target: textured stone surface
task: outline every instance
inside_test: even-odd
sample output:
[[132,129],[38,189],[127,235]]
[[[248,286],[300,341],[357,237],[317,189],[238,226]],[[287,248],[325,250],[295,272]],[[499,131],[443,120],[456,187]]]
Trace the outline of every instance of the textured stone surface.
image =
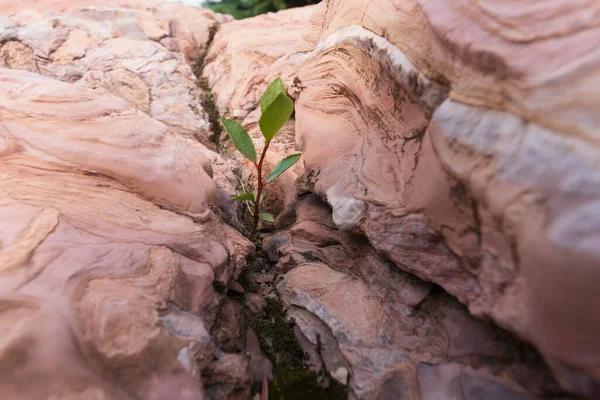
[[[537,346],[563,388],[594,398],[600,396],[599,252],[600,192],[598,153],[598,23],[593,1],[540,1],[325,0],[319,5],[235,22],[202,9],[155,1],[0,1],[0,68],[0,93],[0,272],[3,381],[1,391],[6,398],[72,397],[143,398],[246,398],[252,384],[268,374],[257,357],[225,354],[218,350],[238,351],[253,338],[246,330],[243,313],[261,314],[262,300],[246,293],[244,308],[213,290],[230,288],[252,246],[220,220],[217,208],[232,225],[239,222],[227,195],[257,179],[227,141],[221,142],[224,158],[211,151],[215,137],[200,98],[209,96],[196,82],[188,64],[199,61],[220,113],[244,124],[260,149],[258,99],[271,79],[282,75],[297,111],[274,145],[266,170],[285,155],[302,149],[304,159],[272,186],[266,209],[279,216],[263,246],[276,265],[275,283],[296,324],[294,333],[308,353],[308,365],[349,386],[351,398],[566,399],[535,352],[497,328],[470,315],[487,318]],[[303,174],[300,200],[293,182]]]
[[211,387],[208,392],[208,398],[218,400],[241,400],[250,398],[250,383],[248,358],[241,355],[235,354],[225,354],[208,366],[203,375],[204,379]]
[[434,400],[444,398],[450,398],[460,400],[475,399],[498,400],[525,400],[528,398],[525,394],[514,391],[510,389],[486,375],[474,372],[468,368],[463,367],[455,364],[436,366],[430,366],[423,364],[418,368],[419,384],[422,398],[425,400]]
[[[206,77],[216,92],[220,111],[237,118],[250,128],[255,120],[257,93],[271,77],[281,73],[296,103],[295,135],[306,169],[303,186],[330,203],[336,228],[366,236],[372,246],[400,268],[439,285],[468,306],[472,314],[489,318],[538,347],[565,389],[593,397],[598,397],[600,338],[597,306],[600,281],[600,254],[597,247],[600,223],[600,193],[596,105],[598,100],[597,18],[589,1],[439,2],[426,0],[358,1],[327,0],[310,10],[310,16],[297,11],[226,24],[235,34],[222,29],[209,53]],[[275,39],[250,40],[250,52],[240,47],[244,31],[260,39],[265,32],[280,30],[284,20],[296,36],[294,43],[285,45],[290,34],[286,28],[280,46],[260,46]],[[285,252],[278,262],[279,270],[288,271],[309,258],[296,251]],[[312,230],[307,241],[326,242],[327,234]],[[325,262],[335,269],[342,258]]]
[[[166,2],[162,0],[52,0],[27,0],[19,2],[8,0],[0,0],[0,6],[1,14],[10,16],[19,25],[24,25],[41,20],[50,15],[94,15],[105,28],[113,29],[114,34],[134,34],[139,39],[148,39],[163,43],[168,48],[182,51],[188,61],[194,62],[204,55],[212,33],[221,22],[231,21],[232,17],[213,13],[209,10],[197,7],[190,7],[178,2]],[[115,25],[107,24],[108,20]]]
[[213,176],[218,188],[219,205],[226,220],[233,225],[239,226],[233,204],[228,199],[235,191],[236,180],[230,164],[215,152],[209,114],[204,109],[202,100],[208,96],[197,84],[191,66],[200,61],[205,55],[214,31],[228,18],[200,8],[188,7],[178,3],[146,2],[141,6],[136,2],[121,1],[99,2],[78,0],[74,2],[26,2],[17,7],[0,3],[0,13],[8,15],[0,18],[0,43],[6,42],[0,48],[0,58],[8,68],[27,70],[60,80],[92,88],[101,93],[110,93],[129,101],[141,110],[183,135],[193,137],[206,146],[205,154],[212,162]]
[[[348,385],[350,398],[365,399],[390,398],[422,399],[451,398],[456,394],[456,379],[462,379],[464,385],[475,388],[484,385],[493,385],[489,393],[515,393],[510,399],[531,398],[562,399],[561,391],[540,358],[532,348],[523,347],[518,340],[494,326],[474,319],[458,301],[437,288],[399,269],[376,252],[366,240],[337,229],[331,216],[331,210],[313,195],[303,196],[296,206],[297,219],[291,229],[273,233],[263,244],[280,272],[288,272],[279,280],[278,289],[296,326],[296,336],[309,357],[307,364],[317,371],[323,369],[340,382]],[[446,381],[432,384],[418,372],[430,365],[434,372],[446,365],[463,372],[449,375]],[[418,389],[420,385],[428,388],[428,392]],[[465,399],[486,397],[472,397],[473,391]]]
[[169,393],[169,398],[203,398],[204,390],[199,382],[202,359],[212,360],[213,345],[209,333],[220,303],[212,284],[227,284],[240,270],[253,246],[232,228],[227,227],[211,209],[216,203],[216,186],[210,176],[210,163],[201,144],[178,134],[118,97],[99,94],[91,89],[49,79],[28,72],[0,69],[0,234],[1,348],[0,364],[5,372],[0,383],[4,399],[45,398],[49,396],[125,398],[163,398],[160,394]]
[[[141,9],[116,8],[117,4],[110,4],[111,8],[87,7],[77,1],[68,12],[57,14],[49,13],[53,8],[40,10],[45,13],[26,23],[19,23],[19,17],[27,8],[22,8],[12,16],[13,26],[5,28],[4,38],[10,41],[3,46],[2,53],[9,53],[4,58],[8,67],[27,70],[64,81],[77,83],[89,87],[106,90],[131,102],[153,117],[175,128],[184,134],[195,135],[202,140],[208,139],[211,135],[206,116],[200,104],[199,95],[191,69],[184,58],[193,61],[204,55],[211,31],[216,30],[221,19],[209,11],[173,4],[164,4],[157,8]],[[26,49],[18,49],[20,59],[16,59],[15,45]],[[171,40],[166,48],[160,41]],[[193,17],[195,30],[189,28]]]
[[[310,6],[278,12],[238,21],[232,21],[221,26],[211,45],[205,61],[204,75],[215,94],[217,108],[221,114],[243,119],[255,109],[262,94],[272,80],[280,76],[288,88],[293,85],[297,65],[285,61],[287,56],[292,53],[308,31],[307,22],[315,7]],[[238,32],[245,32],[241,36]]]

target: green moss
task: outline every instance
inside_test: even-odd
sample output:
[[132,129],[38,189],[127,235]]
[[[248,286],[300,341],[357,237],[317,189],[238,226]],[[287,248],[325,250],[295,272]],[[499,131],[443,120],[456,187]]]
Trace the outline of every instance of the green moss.
[[200,94],[200,102],[203,109],[207,114],[212,134],[210,139],[217,145],[219,145],[222,129],[219,113],[215,103],[214,97],[206,79],[202,77],[203,69],[203,62],[202,60],[193,67],[193,71],[197,79],[197,86],[201,89]]
[[[201,105],[203,109],[207,114],[211,130],[210,140],[218,146],[220,142],[220,138],[222,131],[219,112],[216,106],[213,94],[207,80],[203,76],[203,72],[205,64],[205,60],[206,54],[204,54],[192,68],[192,70],[197,79],[196,82],[198,87],[201,89],[200,98]],[[219,28],[219,25],[213,25],[209,30],[209,38],[207,43],[206,52],[207,52]]]
[[317,374],[303,367],[304,353],[296,343],[292,328],[285,320],[285,313],[282,302],[278,299],[266,299],[265,317],[254,321],[252,325],[259,339],[263,352],[275,364],[275,380],[269,385],[269,400],[304,400],[308,398],[315,400],[341,400],[346,399],[346,392],[344,387],[333,380],[329,389],[323,389],[317,383]]
[[268,358],[274,363],[277,370],[284,370],[289,369],[302,368],[303,357],[303,353],[296,343],[292,329],[285,319],[285,313],[282,302],[278,299],[266,299],[265,317],[254,321],[251,325],[258,337],[263,351]]
[[281,370],[276,376],[274,382],[270,385],[269,396],[270,399],[284,400],[303,400],[307,399],[316,400],[342,400],[346,399],[347,395],[343,386],[332,380],[330,389],[323,389],[317,385],[317,374],[311,371],[305,369]]

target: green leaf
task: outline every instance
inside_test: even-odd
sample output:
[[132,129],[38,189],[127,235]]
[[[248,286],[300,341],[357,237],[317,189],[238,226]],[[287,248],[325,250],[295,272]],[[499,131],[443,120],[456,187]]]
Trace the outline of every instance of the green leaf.
[[265,140],[269,141],[278,133],[281,128],[290,117],[294,108],[294,102],[285,94],[279,94],[265,110],[260,118],[259,123],[260,128]]
[[[257,193],[257,189],[254,189],[251,193],[253,197],[249,201],[249,202],[253,207],[256,200]],[[265,196],[265,192],[264,189],[261,193],[261,197],[260,202],[261,200],[261,203]]]
[[286,93],[285,88],[283,82],[281,78],[277,78],[270,84],[264,93],[261,99],[260,103],[261,107],[261,111],[264,113],[268,106],[276,99],[278,95]]
[[266,213],[259,213],[259,218],[264,221],[267,222],[271,223],[275,222],[275,218],[272,214]]
[[232,120],[226,118],[222,118],[222,122],[229,136],[233,142],[237,150],[245,157],[256,164],[257,160],[256,151],[252,140],[248,134],[242,126],[236,122]]
[[250,201],[254,201],[256,196],[256,191],[251,192],[245,193],[244,194],[236,196],[231,196],[231,200],[243,201],[246,200]]
[[290,155],[281,160],[268,176],[266,180],[267,183],[274,180],[298,161],[302,155],[301,153]]

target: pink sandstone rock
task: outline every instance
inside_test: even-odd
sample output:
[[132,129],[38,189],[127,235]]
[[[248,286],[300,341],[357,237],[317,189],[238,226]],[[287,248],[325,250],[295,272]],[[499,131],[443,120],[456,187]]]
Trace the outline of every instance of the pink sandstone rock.
[[[279,60],[292,53],[308,29],[307,21],[313,11],[314,6],[287,10],[238,21],[232,21],[221,25],[210,47],[205,62],[204,74],[215,95],[217,108],[221,114],[243,119],[255,109],[262,94],[272,80],[281,76],[288,88],[292,86],[297,66]],[[245,32],[241,36],[238,32]]]
[[51,0],[14,2],[10,0],[0,0],[0,14],[9,16],[20,25],[37,22],[50,15],[78,15],[82,13],[99,17],[100,22],[111,18],[119,27],[117,31],[127,30],[138,33],[142,37],[159,42],[166,39],[172,39],[177,49],[182,51],[190,62],[195,62],[204,55],[212,33],[220,23],[232,20],[230,16],[216,14],[209,10],[197,7],[192,7],[179,3],[160,0]]
[[204,108],[202,99],[208,96],[198,85],[191,66],[204,56],[213,33],[227,18],[197,7],[187,7],[181,4],[159,2],[132,9],[135,2],[77,2],[25,3],[18,8],[0,7],[0,13],[8,15],[0,18],[0,24],[3,28],[0,35],[0,65],[10,68],[32,71],[63,81],[93,88],[101,93],[110,93],[120,97],[185,136],[192,136],[207,147],[204,152],[212,163],[214,180],[217,184],[219,205],[229,223],[239,226],[233,204],[228,200],[238,184],[229,162],[215,153],[214,135],[209,116]]
[[473,314],[488,317],[536,345],[550,362],[564,387],[591,396],[597,391],[600,324],[596,324],[598,296],[600,255],[595,244],[600,226],[598,144],[594,137],[598,124],[593,104],[597,103],[598,60],[590,56],[599,31],[577,16],[589,15],[587,2],[513,2],[510,8],[498,1],[449,3],[426,1],[365,1],[324,1],[313,15],[314,40],[311,52],[298,52],[295,57],[305,60],[298,72],[301,89],[296,110],[296,137],[304,154],[305,166],[313,178],[314,191],[330,202],[337,227],[365,234],[373,246],[402,269],[439,284],[470,307]]
[[[327,371],[331,377],[348,386],[350,399],[406,398],[415,400],[445,398],[456,395],[458,375],[462,385],[475,388],[467,396],[474,396],[480,386],[490,387],[483,398],[513,400],[528,398],[565,399],[572,398],[563,394],[536,352],[493,325],[474,319],[458,301],[437,288],[399,269],[379,254],[367,242],[335,228],[330,209],[313,195],[301,197],[296,206],[297,218],[291,229],[282,230],[267,237],[263,244],[279,271],[287,272],[279,281],[278,288],[284,302],[288,307],[288,314],[295,324],[295,333],[309,358],[308,364],[316,371]],[[431,384],[430,376],[421,371],[438,371],[440,367],[461,372]]]
[[[598,317],[600,262],[597,243],[600,230],[598,143],[598,61],[595,47],[600,35],[592,1],[484,1],[439,2],[426,0],[362,1],[324,0],[307,15],[298,10],[226,24],[210,49],[205,75],[216,93],[219,109],[252,128],[258,98],[252,87],[262,88],[268,77],[281,73],[296,100],[295,135],[306,169],[303,186],[330,203],[337,228],[366,236],[373,247],[400,268],[439,285],[469,307],[471,314],[491,320],[537,346],[565,389],[593,397],[598,395],[600,344]],[[298,27],[294,45],[275,46],[273,55],[256,40],[245,53],[240,44],[245,31],[255,37],[279,29],[283,23]],[[295,267],[303,258],[292,252],[278,262],[288,270]]]
[[211,362],[214,345],[209,333],[219,306],[213,284],[225,285],[238,274],[253,246],[237,232],[223,224],[211,208],[216,201],[216,187],[210,176],[210,163],[203,153],[202,145],[181,136],[122,99],[27,72],[0,69],[0,234],[1,348],[0,365],[6,370],[0,383],[3,399],[59,397],[69,398],[162,398],[157,393],[169,393],[170,398],[197,399],[205,396],[199,372]]
[[[155,1],[0,1],[0,66],[46,75],[0,70],[0,235],[2,355],[0,365],[7,368],[0,392],[7,398],[38,398],[54,394],[74,398],[206,398],[249,395],[248,360],[240,355],[223,355],[216,346],[238,351],[245,328],[238,304],[220,308],[222,297],[212,287],[225,288],[238,274],[251,245],[217,216],[217,208],[234,224],[236,211],[226,199],[239,184],[231,169],[240,168],[245,187],[256,178],[226,142],[223,158],[207,148],[215,136],[188,63],[200,62],[221,114],[242,122],[260,148],[258,99],[270,81],[281,75],[296,103],[295,119],[286,125],[268,165],[301,148],[304,161],[286,174],[266,203],[279,219],[263,245],[283,275],[275,280],[312,367],[349,386],[350,398],[471,399],[573,399],[562,389],[592,398],[599,397],[600,325],[598,319],[599,258],[598,103],[597,14],[591,0],[531,1],[325,0],[319,5],[235,22],[206,10]],[[491,324],[474,319],[471,314],[490,320],[537,346],[562,388],[557,386],[537,353]],[[303,174],[299,199],[293,182]]]
[[[50,13],[53,8],[43,9],[44,14],[34,21],[21,22],[19,17],[26,9],[22,8],[8,19],[4,37],[7,42],[2,48],[3,57],[11,68],[28,70],[61,80],[79,84],[110,92],[124,98],[155,118],[176,128],[183,134],[195,135],[206,144],[212,134],[208,122],[208,117],[200,104],[200,91],[196,86],[195,78],[186,60],[194,62],[204,55],[211,31],[217,28],[220,19],[209,11],[175,4],[164,4],[159,8],[140,9],[118,8],[116,4],[111,7],[86,7],[76,2],[63,14]],[[164,48],[159,41],[173,38],[175,42],[173,49]],[[195,31],[189,27],[190,19],[194,18]]]

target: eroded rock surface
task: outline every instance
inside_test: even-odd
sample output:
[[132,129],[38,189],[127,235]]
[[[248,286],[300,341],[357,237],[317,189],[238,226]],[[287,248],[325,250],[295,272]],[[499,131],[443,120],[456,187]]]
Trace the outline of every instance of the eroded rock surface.
[[2,343],[0,361],[4,374],[0,384],[4,398],[128,398],[162,399],[166,398],[191,399],[205,398],[200,372],[213,360],[214,345],[209,333],[220,305],[213,285],[224,286],[239,274],[253,246],[240,234],[223,223],[215,210],[217,197],[209,160],[204,154],[205,148],[194,140],[179,135],[174,129],[152,118],[124,99],[28,72],[2,69],[0,75],[0,272]]
[[200,104],[199,90],[196,86],[195,77],[186,61],[193,63],[204,57],[211,35],[225,19],[209,11],[174,3],[155,3],[155,7],[119,8],[120,3],[98,4],[79,2],[70,3],[67,11],[61,9],[60,2],[51,8],[36,3],[33,9],[24,4],[17,9],[1,8],[4,15],[8,13],[2,37],[7,42],[2,47],[2,54],[8,67],[27,70],[67,82],[72,82],[115,94],[129,101],[148,114],[187,135],[194,135],[201,140],[207,140],[211,135],[206,114]]
[[[364,239],[337,229],[331,216],[331,209],[313,195],[306,195],[298,202],[296,208],[297,220],[291,229],[275,233],[265,240],[265,247],[280,272],[288,272],[278,281],[278,289],[288,308],[288,314],[298,328],[312,368],[329,371],[331,377],[348,386],[350,398],[365,399],[391,398],[422,399],[453,398],[462,386],[473,387],[485,386],[489,393],[500,393],[498,399],[515,399],[529,398],[566,399],[535,349],[524,347],[518,340],[494,326],[474,319],[463,305],[437,287],[401,270],[382,256]],[[471,399],[478,389],[467,389],[464,399]],[[437,373],[442,374],[444,379],[431,378]]]
[[204,108],[202,100],[209,95],[198,86],[191,67],[205,58],[208,45],[220,24],[230,18],[196,7],[189,7],[179,3],[122,1],[80,1],[71,2],[25,2],[19,5],[0,3],[0,13],[7,15],[0,18],[0,66],[34,72],[63,81],[92,88],[101,93],[110,93],[128,101],[138,108],[182,135],[193,137],[206,146],[204,153],[211,160],[214,179],[218,187],[219,205],[227,222],[235,226],[240,226],[233,203],[228,200],[238,183],[231,165],[216,153],[215,139],[210,121],[211,117]]
[[[226,24],[208,53],[207,79],[216,92],[219,110],[251,128],[258,98],[250,82],[262,89],[276,74],[282,74],[292,96],[297,97],[294,132],[306,169],[302,185],[331,205],[335,228],[365,236],[374,249],[401,269],[440,286],[465,305],[475,316],[488,318],[538,347],[564,389],[594,398],[598,396],[600,341],[599,311],[600,259],[597,243],[600,230],[600,192],[597,130],[598,72],[596,19],[591,2],[484,1],[440,2],[426,0],[362,1],[326,0],[310,10],[312,15],[284,13]],[[238,45],[245,32],[259,37],[270,29],[283,31],[282,46],[260,46],[269,40],[255,41],[247,52]],[[278,266],[293,276],[306,256],[284,251]],[[463,368],[440,368],[429,374],[450,377],[478,376]],[[348,259],[331,257],[323,262],[335,271]],[[289,33],[282,21],[294,28],[295,44],[286,44]],[[307,267],[306,280],[326,266]],[[308,235],[310,241],[321,242],[320,232]],[[296,280],[289,278],[288,290],[293,292]],[[354,326],[349,324],[343,332],[347,336]]]
[[331,203],[335,223],[342,229],[364,232],[374,247],[401,268],[440,285],[467,305],[473,314],[487,316],[535,344],[552,364],[570,365],[584,374],[572,380],[555,369],[565,387],[591,395],[597,390],[600,327],[597,308],[600,279],[600,253],[594,244],[600,231],[600,192],[596,113],[591,105],[597,102],[598,61],[588,56],[598,37],[598,31],[570,16],[585,14],[590,6],[583,2],[515,2],[509,11],[501,2],[442,3],[430,1],[325,1],[313,15],[314,49],[297,55],[305,60],[297,74],[303,88],[297,104],[296,131],[307,169],[313,172],[314,191]]

